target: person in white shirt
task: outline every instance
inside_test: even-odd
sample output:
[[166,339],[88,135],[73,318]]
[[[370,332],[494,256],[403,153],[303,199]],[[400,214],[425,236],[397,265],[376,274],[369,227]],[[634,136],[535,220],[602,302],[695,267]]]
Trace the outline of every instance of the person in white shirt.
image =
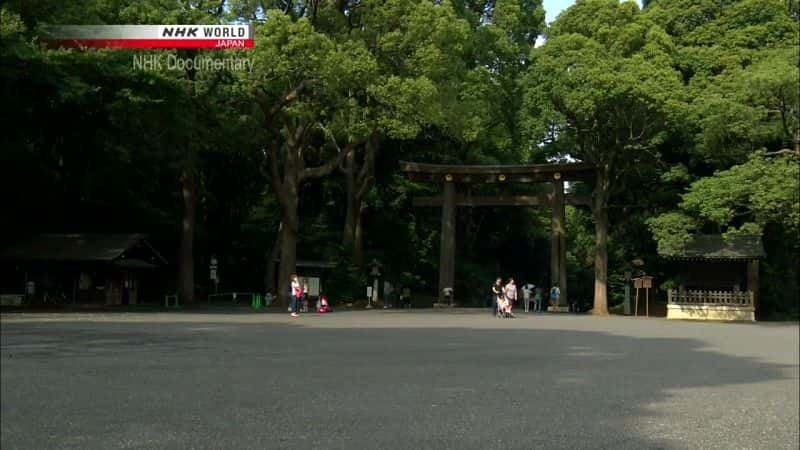
[[302,296],[302,288],[296,274],[291,275],[291,287],[290,285],[291,293],[290,301],[291,317],[298,317],[298,313],[300,308],[300,303]]
[[517,299],[517,288],[515,284],[513,278],[509,278],[508,282],[504,288],[504,294],[507,301],[507,313],[512,317],[514,317],[512,311],[513,306]]
[[527,283],[522,286],[522,291],[524,304],[524,308],[525,312],[529,312],[530,301],[531,301],[533,291],[535,287],[532,283]]

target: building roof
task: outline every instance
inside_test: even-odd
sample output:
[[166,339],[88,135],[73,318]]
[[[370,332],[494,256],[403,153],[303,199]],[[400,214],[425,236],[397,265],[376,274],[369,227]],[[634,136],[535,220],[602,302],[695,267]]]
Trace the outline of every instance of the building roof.
[[144,234],[43,234],[19,241],[0,253],[0,259],[20,261],[63,261],[96,262],[116,262],[126,259],[126,253],[138,247],[146,249],[149,261],[142,261],[145,265],[166,264],[166,260],[146,242]]
[[687,243],[679,254],[673,255],[662,255],[670,258],[677,259],[714,260],[743,260],[763,258],[766,254],[762,242],[761,237],[756,235],[744,235],[728,236],[726,239],[722,234],[704,235],[694,235],[691,241]]

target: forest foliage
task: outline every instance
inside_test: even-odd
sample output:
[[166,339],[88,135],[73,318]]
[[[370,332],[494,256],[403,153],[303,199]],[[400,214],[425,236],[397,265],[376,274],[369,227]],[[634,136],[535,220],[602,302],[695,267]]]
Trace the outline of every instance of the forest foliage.
[[[409,181],[398,169],[400,160],[450,164],[517,164],[577,160],[598,166],[596,183],[570,185],[572,191],[592,194],[593,208],[567,208],[568,266],[571,295],[592,299],[594,275],[607,268],[608,307],[620,303],[622,275],[637,261],[662,284],[675,276],[675,268],[660,256],[678,253],[693,233],[762,234],[767,254],[761,279],[765,298],[761,315],[798,315],[800,267],[800,94],[800,13],[797,2],[774,0],[650,0],[641,9],[634,1],[579,0],[547,25],[540,0],[298,0],[89,0],[81,2],[26,2],[17,0],[0,6],[0,83],[4,131],[0,136],[0,193],[4,210],[0,226],[0,248],[27,234],[49,232],[145,232],[172,263],[177,282],[191,299],[203,297],[209,284],[204,270],[212,253],[219,258],[223,285],[240,290],[283,289],[297,259],[336,261],[327,286],[334,301],[361,297],[370,260],[380,260],[389,279],[433,296],[438,272],[439,210],[412,207],[413,196],[438,194],[438,187]],[[193,56],[185,51],[73,50],[48,48],[38,39],[40,27],[49,23],[97,24],[226,23],[253,23],[257,31],[254,50],[199,51],[200,56],[249,58],[253,71],[140,70],[131,63],[136,54]],[[549,285],[549,211],[543,208],[460,208],[457,223],[457,291],[464,304],[482,304],[489,285],[497,274]],[[498,187],[475,185],[469,193],[507,193]],[[190,206],[193,232],[180,237]],[[539,192],[544,186],[518,186],[514,193]],[[193,189],[196,204],[187,203],[186,188]],[[607,263],[598,259],[601,240]],[[609,230],[602,240],[598,223]]]

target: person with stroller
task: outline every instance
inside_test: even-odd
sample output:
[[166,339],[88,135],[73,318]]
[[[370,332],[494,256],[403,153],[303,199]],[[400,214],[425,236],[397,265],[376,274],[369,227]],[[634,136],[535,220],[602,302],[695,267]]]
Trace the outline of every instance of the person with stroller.
[[502,280],[499,276],[494,283],[491,288],[493,300],[493,316],[499,316],[501,312],[501,305],[503,302],[504,297],[503,293]]

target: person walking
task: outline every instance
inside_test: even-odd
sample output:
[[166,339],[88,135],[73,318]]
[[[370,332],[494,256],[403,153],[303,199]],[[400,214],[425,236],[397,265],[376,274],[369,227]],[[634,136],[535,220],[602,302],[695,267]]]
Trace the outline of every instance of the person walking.
[[383,309],[388,309],[393,307],[393,301],[394,289],[392,285],[389,281],[384,281],[384,302]]
[[402,308],[411,308],[411,291],[409,285],[404,285],[401,291],[401,295],[402,295],[400,303]]
[[500,313],[499,307],[503,304],[503,297],[504,299],[503,291],[502,280],[499,276],[494,283],[491,288],[493,300],[493,315],[496,316]]
[[542,308],[543,292],[542,288],[538,286],[536,286],[534,292],[534,312],[542,312]]
[[294,273],[291,277],[290,308],[292,317],[298,317],[299,307],[302,296],[302,289],[297,275]]
[[560,290],[557,283],[553,285],[553,286],[550,290],[550,295],[549,295],[552,306],[558,306],[560,294]]
[[507,311],[513,318],[513,314],[511,312],[514,305],[517,299],[517,288],[514,282],[514,278],[509,278],[508,282],[503,289],[505,297],[507,301]]

